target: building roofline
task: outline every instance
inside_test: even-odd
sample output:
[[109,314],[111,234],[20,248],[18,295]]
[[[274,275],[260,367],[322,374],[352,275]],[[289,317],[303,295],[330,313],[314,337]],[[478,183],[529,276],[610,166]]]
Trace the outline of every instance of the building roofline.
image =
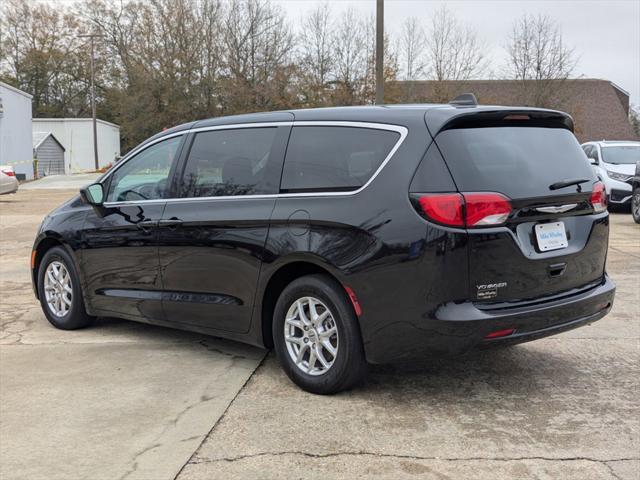
[[17,93],[22,95],[30,99],[30,101],[33,97],[34,96],[30,94],[10,85],[4,82],[0,81],[0,85],[15,93]]
[[[93,120],[90,118],[33,118],[32,121],[35,122],[87,122],[87,121],[91,122]],[[100,123],[120,129],[120,126],[116,124],[100,119],[96,119],[96,123]]]
[[61,147],[63,151],[66,151],[65,147],[62,144],[55,136],[52,132],[32,132],[32,136],[38,133],[44,133],[45,135],[38,143],[37,145],[33,146],[34,151],[35,150],[39,148],[50,135],[56,143]]
[[630,97],[630,93],[626,90],[621,87],[612,81],[609,81],[610,84],[615,88],[620,91],[628,97]]

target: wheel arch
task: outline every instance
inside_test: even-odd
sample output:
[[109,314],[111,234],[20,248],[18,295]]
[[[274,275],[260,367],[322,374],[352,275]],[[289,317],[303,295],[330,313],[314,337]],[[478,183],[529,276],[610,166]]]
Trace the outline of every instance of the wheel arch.
[[325,264],[319,263],[316,258],[302,257],[297,257],[291,259],[286,263],[280,265],[270,274],[265,286],[262,290],[259,307],[261,329],[262,343],[266,348],[273,348],[273,343],[272,330],[273,314],[277,300],[284,289],[288,285],[295,280],[303,276],[317,274],[323,274],[330,277],[340,284],[344,286],[340,273]]
[[36,296],[39,300],[38,283],[38,273],[42,260],[47,252],[52,248],[57,247],[61,247],[65,249],[70,256],[74,263],[74,266],[79,277],[81,274],[76,256],[73,250],[64,240],[60,235],[55,232],[44,232],[39,235],[32,249],[31,269],[33,289]]

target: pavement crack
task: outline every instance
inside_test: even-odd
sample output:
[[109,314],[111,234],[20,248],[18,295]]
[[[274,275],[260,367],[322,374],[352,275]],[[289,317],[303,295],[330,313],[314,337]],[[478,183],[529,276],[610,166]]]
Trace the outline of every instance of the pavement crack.
[[368,456],[382,458],[402,459],[413,460],[433,460],[449,462],[470,461],[491,461],[506,462],[531,460],[554,462],[585,461],[605,464],[609,470],[613,470],[608,463],[626,461],[640,460],[640,457],[636,458],[625,458],[601,459],[583,456],[565,457],[528,456],[514,457],[484,457],[480,456],[462,457],[450,457],[428,456],[401,454],[390,454],[377,452],[363,451],[348,451],[321,453],[316,453],[293,450],[288,451],[266,452],[228,457],[210,459],[202,458],[197,458],[189,462],[191,464],[208,463],[229,462],[235,462],[253,458],[276,456],[296,455],[311,458],[327,458],[345,456]]
[[134,456],[132,460],[133,464],[130,469],[121,476],[118,480],[124,480],[136,471],[139,465],[138,460],[141,456],[150,451],[162,445],[160,444],[156,443],[149,446],[137,452]]

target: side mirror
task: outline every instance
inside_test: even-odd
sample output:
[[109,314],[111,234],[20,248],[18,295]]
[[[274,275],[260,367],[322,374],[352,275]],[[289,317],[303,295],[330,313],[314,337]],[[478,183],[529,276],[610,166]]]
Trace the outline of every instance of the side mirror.
[[597,159],[590,157],[589,156],[589,160],[590,164],[594,165],[598,165],[598,163]]
[[80,192],[82,199],[87,203],[93,206],[102,206],[104,202],[104,189],[102,183],[95,183],[81,189]]

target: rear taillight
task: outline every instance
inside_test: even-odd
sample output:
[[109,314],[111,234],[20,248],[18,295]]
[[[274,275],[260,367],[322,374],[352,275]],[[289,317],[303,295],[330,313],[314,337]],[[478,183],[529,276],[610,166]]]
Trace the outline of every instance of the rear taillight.
[[498,193],[447,193],[443,194],[427,194],[418,196],[418,202],[423,214],[432,221],[448,226],[473,228],[487,226],[495,226],[503,224],[507,219],[512,210],[511,204],[508,198]]
[[2,170],[2,174],[3,173],[8,176],[14,177],[15,176],[15,172],[12,170]]
[[595,212],[598,213],[605,211],[607,208],[607,201],[605,188],[603,183],[598,181],[594,184],[592,192],[590,198],[590,202]]
[[435,194],[420,196],[418,200],[423,213],[429,218],[444,225],[461,227],[464,226],[464,217],[463,210],[464,200],[461,194],[455,193],[450,194]]
[[503,195],[496,193],[465,193],[464,195],[466,214],[466,223],[467,227],[499,225],[504,223],[507,219],[512,210],[509,199]]

